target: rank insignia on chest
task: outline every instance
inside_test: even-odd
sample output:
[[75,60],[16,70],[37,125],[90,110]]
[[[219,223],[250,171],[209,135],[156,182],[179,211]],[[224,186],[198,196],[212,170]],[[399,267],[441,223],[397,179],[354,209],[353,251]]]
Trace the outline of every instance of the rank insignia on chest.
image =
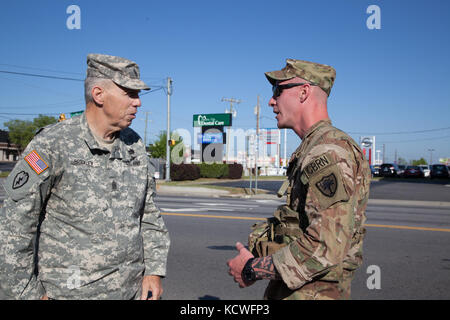
[[48,166],[40,156],[34,149],[32,152],[31,152],[24,158],[26,161],[30,166],[38,175],[40,174],[48,168]]
[[337,181],[336,176],[332,173],[328,175],[323,177],[320,181],[316,183],[316,186],[320,192],[324,195],[328,197],[332,197],[335,195],[337,188]]

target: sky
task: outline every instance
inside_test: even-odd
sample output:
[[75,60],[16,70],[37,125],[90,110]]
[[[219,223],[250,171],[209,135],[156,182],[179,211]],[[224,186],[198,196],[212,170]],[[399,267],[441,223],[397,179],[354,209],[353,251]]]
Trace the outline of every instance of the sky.
[[[167,97],[165,87],[168,77],[173,78],[173,92],[171,96],[171,129],[182,128],[192,133],[193,114],[223,113],[230,105],[221,98],[234,98],[242,101],[234,107],[237,116],[233,120],[233,129],[249,130],[256,127],[255,105],[259,94],[261,106],[260,128],[276,128],[276,121],[268,102],[271,96],[271,87],[263,73],[284,68],[286,58],[308,60],[333,66],[338,73],[328,101],[328,109],[333,125],[347,132],[358,142],[361,136],[376,136],[376,150],[385,150],[385,162],[394,161],[396,156],[408,160],[424,158],[433,162],[450,156],[450,38],[448,34],[450,27],[450,1],[380,0],[267,1],[263,0],[191,1],[62,1],[15,1],[3,2],[0,14],[0,128],[5,128],[3,123],[12,119],[31,120],[39,114],[59,115],[84,109],[83,79],[86,73],[86,57],[88,53],[101,53],[125,57],[138,63],[142,78],[153,90],[141,97],[142,105],[131,127],[144,137],[146,113],[148,112],[147,142],[154,141],[167,124]],[[67,20],[73,21],[73,11],[66,11],[71,4],[80,7],[80,29],[68,29]],[[369,29],[366,21],[373,22],[373,12],[366,9],[375,4],[380,10],[380,29]],[[301,141],[290,129],[287,135],[287,154],[292,153]],[[14,74],[9,72],[37,74],[76,80],[53,79]]]

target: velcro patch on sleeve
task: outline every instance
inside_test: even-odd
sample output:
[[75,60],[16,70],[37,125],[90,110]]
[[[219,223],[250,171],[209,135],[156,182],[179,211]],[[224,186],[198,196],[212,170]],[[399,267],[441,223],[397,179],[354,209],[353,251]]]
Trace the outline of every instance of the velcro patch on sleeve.
[[301,178],[302,183],[307,184],[310,179],[315,175],[334,164],[330,155],[326,153],[315,158],[307,164],[304,168],[302,173]]
[[317,201],[317,206],[321,209],[327,209],[332,205],[338,202],[344,201],[344,202],[349,200],[349,196],[346,190],[344,185],[341,171],[336,163],[333,165],[329,166],[325,169],[320,171],[320,173],[313,176],[310,181],[310,190],[316,195]]
[[38,175],[45,171],[48,167],[48,166],[38,153],[34,150],[28,154],[24,159],[30,166]]

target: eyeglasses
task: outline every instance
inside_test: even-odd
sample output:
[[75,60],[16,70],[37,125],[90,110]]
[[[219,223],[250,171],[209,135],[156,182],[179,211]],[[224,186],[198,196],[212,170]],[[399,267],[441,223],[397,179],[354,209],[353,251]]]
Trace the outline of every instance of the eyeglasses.
[[281,94],[283,90],[298,86],[302,86],[303,85],[308,84],[312,86],[316,86],[316,84],[310,83],[290,83],[286,84],[280,85],[277,84],[272,87],[273,95],[274,98],[276,98],[281,95]]

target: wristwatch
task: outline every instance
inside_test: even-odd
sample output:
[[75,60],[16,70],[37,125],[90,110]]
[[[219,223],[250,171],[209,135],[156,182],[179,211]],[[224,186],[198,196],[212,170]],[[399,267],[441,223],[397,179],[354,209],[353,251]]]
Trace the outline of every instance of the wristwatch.
[[254,258],[250,258],[246,263],[242,271],[242,273],[241,275],[244,282],[251,282],[256,281],[256,275],[254,270],[252,266],[252,261],[253,263]]

